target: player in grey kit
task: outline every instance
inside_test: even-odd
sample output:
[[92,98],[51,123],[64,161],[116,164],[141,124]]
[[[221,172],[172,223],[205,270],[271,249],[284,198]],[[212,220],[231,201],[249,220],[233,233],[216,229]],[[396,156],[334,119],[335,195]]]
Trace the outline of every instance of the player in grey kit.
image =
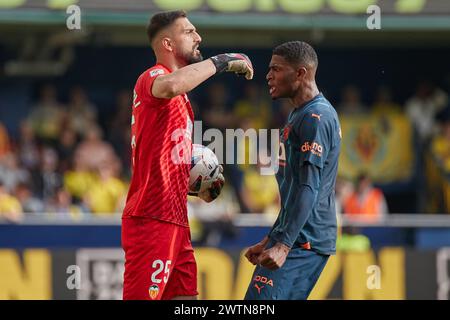
[[334,108],[318,89],[315,80],[318,63],[317,54],[309,44],[299,41],[292,41],[280,45],[274,49],[267,76],[269,91],[272,99],[287,98],[292,102],[293,108],[280,135],[279,169],[276,174],[281,200],[281,209],[278,217],[270,232],[262,241],[248,249],[246,256],[251,263],[257,265],[246,294],[245,299],[267,300],[271,299],[292,300],[307,299],[327,262],[330,255],[335,254],[337,233],[335,203],[335,184],[337,173],[341,139],[339,119]]

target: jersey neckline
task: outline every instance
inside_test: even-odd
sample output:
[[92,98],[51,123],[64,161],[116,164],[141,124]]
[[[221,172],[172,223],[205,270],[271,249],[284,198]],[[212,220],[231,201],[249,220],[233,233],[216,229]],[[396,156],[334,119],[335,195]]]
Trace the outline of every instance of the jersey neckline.
[[312,103],[320,98],[322,98],[324,97],[321,91],[315,97],[299,106],[295,107],[291,112],[288,117],[288,122],[292,119],[293,115],[298,111],[303,111],[307,109]]
[[155,65],[155,67],[158,66],[160,66],[164,68],[169,71],[170,74],[172,71],[170,68],[163,64],[159,62],[158,61]]

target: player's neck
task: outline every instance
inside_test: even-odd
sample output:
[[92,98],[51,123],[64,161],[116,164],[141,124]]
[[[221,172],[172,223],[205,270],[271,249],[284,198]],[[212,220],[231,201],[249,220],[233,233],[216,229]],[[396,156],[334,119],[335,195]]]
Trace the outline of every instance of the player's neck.
[[292,98],[291,99],[292,104],[296,107],[297,107],[301,106],[310,101],[314,98],[320,93],[315,82],[313,81],[305,84],[302,88],[302,89],[297,91],[296,95]]
[[173,72],[185,66],[186,65],[179,61],[174,57],[172,56],[167,56],[163,57],[158,57],[157,59],[157,63],[160,64],[161,64],[167,68],[172,72]]

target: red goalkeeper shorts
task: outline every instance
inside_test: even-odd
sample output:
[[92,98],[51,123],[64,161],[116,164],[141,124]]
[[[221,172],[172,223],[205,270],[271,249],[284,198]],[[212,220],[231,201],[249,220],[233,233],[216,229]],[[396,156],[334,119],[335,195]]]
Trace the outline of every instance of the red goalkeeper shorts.
[[197,296],[197,268],[191,241],[189,228],[149,218],[123,218],[122,223],[122,246],[125,252],[125,265],[123,295],[123,300],[168,300],[178,296]]

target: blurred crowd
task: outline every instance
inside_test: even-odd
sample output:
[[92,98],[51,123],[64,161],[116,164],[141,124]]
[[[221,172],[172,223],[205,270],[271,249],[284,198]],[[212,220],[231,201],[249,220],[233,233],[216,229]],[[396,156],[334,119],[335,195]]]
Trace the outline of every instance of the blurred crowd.
[[4,126],[0,125],[0,212],[3,217],[12,221],[18,221],[28,214],[44,215],[49,213],[51,217],[79,219],[86,215],[108,215],[121,211],[126,197],[129,154],[128,150],[129,142],[130,103],[131,99],[130,91],[119,92],[113,116],[107,119],[107,131],[100,126],[99,117],[96,106],[90,101],[84,89],[80,87],[72,87],[67,104],[62,104],[53,85],[44,85],[41,90],[38,99],[28,115],[24,115],[23,119],[19,125],[19,133],[16,138],[10,137]]
[[[46,215],[55,219],[66,218],[76,220],[88,216],[107,216],[121,213],[127,193],[130,176],[130,128],[132,91],[124,90],[117,93],[115,105],[110,107],[107,114],[100,114],[99,110],[89,97],[87,89],[77,86],[71,88],[65,103],[61,101],[55,86],[47,84],[40,89],[38,97],[28,113],[24,114],[16,137],[10,134],[0,119],[0,217],[13,222],[18,222],[28,215],[40,216]],[[422,159],[418,171],[433,170],[437,179],[444,179],[448,185],[450,170],[450,115],[447,93],[428,82],[419,83],[414,95],[402,103],[395,102],[388,87],[381,87],[376,91],[373,104],[366,106],[356,85],[345,86],[337,103],[332,101],[336,107],[341,118],[350,115],[400,115],[408,119],[414,129],[418,157]],[[274,176],[260,175],[260,169],[266,165],[267,150],[259,150],[258,164],[245,164],[225,165],[227,184],[220,198],[210,206],[190,196],[188,206],[191,217],[204,223],[202,227],[212,232],[201,232],[207,243],[215,243],[217,235],[235,232],[230,226],[231,217],[237,213],[259,213],[269,215],[277,215],[279,207],[278,188]],[[288,101],[271,101],[265,93],[265,87],[255,83],[248,83],[239,96],[233,98],[225,84],[220,82],[214,82],[207,87],[206,93],[192,98],[196,120],[203,120],[203,130],[215,128],[225,132],[226,128],[259,129],[282,128],[292,107]],[[338,212],[353,217],[364,215],[370,220],[381,219],[389,213],[389,206],[381,189],[374,186],[370,173],[361,171],[353,181],[340,176],[336,187]],[[247,160],[250,152],[249,140],[245,140],[243,145],[234,148],[244,148]],[[433,182],[423,182],[434,187]],[[450,201],[445,195],[443,201]]]

